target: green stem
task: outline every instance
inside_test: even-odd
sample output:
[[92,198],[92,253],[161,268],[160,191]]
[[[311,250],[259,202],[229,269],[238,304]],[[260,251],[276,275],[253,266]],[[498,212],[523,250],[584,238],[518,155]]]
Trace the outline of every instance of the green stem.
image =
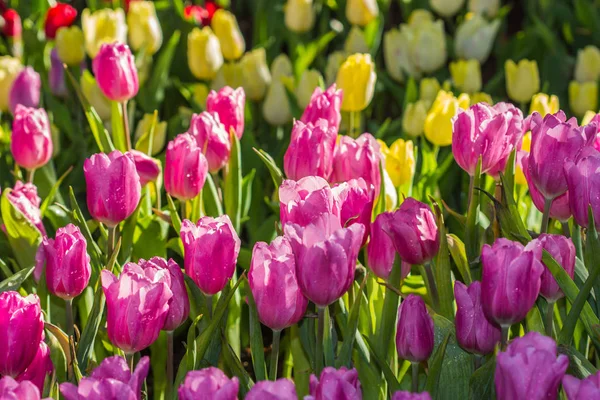
[[186,219],[187,219],[187,201],[185,200],[180,200],[181,214],[181,219],[182,221]]
[[212,320],[213,312],[213,305],[212,296],[210,295],[205,295],[207,311],[207,318],[208,316],[209,320]]
[[168,399],[172,398],[174,374],[173,368],[174,338],[174,331],[167,331],[167,365],[166,367],[167,381],[166,398]]
[[126,141],[127,149],[128,151],[132,149],[131,137],[129,123],[127,106],[127,102],[126,101],[122,103],[122,111],[123,121],[124,133]]
[[35,173],[36,169],[34,168],[35,169],[28,170],[27,175],[27,180],[28,182],[33,183]]
[[133,374],[134,370],[134,365],[135,353],[125,353],[125,356],[127,364],[130,368],[131,373]]
[[501,351],[505,351],[507,347],[510,327],[510,325],[502,325],[501,328]]
[[319,377],[324,365],[323,348],[323,343],[325,324],[325,308],[318,307],[318,319],[317,336],[317,340],[315,350],[316,375]]
[[545,199],[543,215],[541,229],[540,233],[547,233],[548,229],[549,222],[550,216],[550,211],[553,200],[554,199]]
[[439,296],[436,284],[431,265],[431,261],[424,264],[424,268],[426,272],[428,282],[431,293],[430,294],[432,302],[433,308],[436,312],[439,310]]
[[116,231],[118,227],[119,226],[115,226],[113,227],[108,227],[107,248],[107,262],[111,257],[114,251],[115,241],[116,235]]
[[378,345],[381,346],[379,350],[379,355],[387,355],[391,353],[389,350],[394,336],[394,329],[396,325],[397,312],[398,308],[399,298],[398,294],[393,289],[400,288],[401,278],[401,260],[399,256],[396,256],[394,262],[392,270],[387,281],[388,285],[386,288],[383,309],[383,314],[380,319],[378,333]]
[[354,127],[355,119],[354,115],[355,113],[354,111],[350,111],[349,114],[349,136],[354,138]]
[[553,301],[548,301],[546,310],[544,323],[545,327],[545,332],[547,336],[552,337],[553,327],[553,318],[554,306],[555,302]]
[[279,330],[273,330],[273,339],[271,357],[269,379],[273,381],[277,379],[278,366],[279,350],[281,331]]
[[476,189],[479,185],[481,176],[480,172],[480,163],[479,161],[475,175],[470,177],[469,192],[469,198],[467,214],[467,221],[465,235],[465,242],[467,257],[470,266],[475,261],[479,255],[480,251],[478,229],[478,211],[480,199],[480,194]]
[[74,323],[73,314],[72,299],[66,299],[65,301],[66,305],[65,309],[66,313],[66,321],[67,335],[69,336],[73,336],[74,334]]
[[569,223],[567,222],[561,222],[562,229],[563,231],[563,235],[568,238],[572,237],[571,236],[570,228],[569,227]]
[[413,362],[412,364],[411,362],[412,372],[412,384],[411,391],[414,393],[418,392],[419,384],[418,379],[419,381],[419,363],[417,363]]

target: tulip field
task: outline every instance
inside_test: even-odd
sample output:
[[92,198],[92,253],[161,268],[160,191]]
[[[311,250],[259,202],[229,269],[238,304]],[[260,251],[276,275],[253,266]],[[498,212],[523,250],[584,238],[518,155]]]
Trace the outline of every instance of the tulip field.
[[246,400],[480,400],[600,400],[600,43],[600,4],[593,0],[0,0],[0,400]]

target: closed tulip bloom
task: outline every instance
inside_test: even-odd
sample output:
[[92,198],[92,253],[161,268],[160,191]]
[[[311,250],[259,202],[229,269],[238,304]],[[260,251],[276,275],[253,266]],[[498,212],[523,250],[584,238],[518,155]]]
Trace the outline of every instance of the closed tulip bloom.
[[93,76],[88,70],[84,70],[80,80],[80,85],[85,98],[96,112],[102,121],[108,121],[111,117],[111,106],[110,101],[104,94],[98,85],[95,78]]
[[289,223],[284,226],[284,232],[291,244],[295,257],[297,278],[300,288],[305,296],[319,307],[323,308],[339,299],[350,287],[354,279],[357,259],[365,231],[363,224],[354,224],[346,228],[342,227],[337,216],[329,214],[324,214],[312,224],[302,227],[293,223]]
[[484,103],[488,103],[486,104],[493,105],[494,103],[492,97],[488,94],[484,92],[477,92],[470,95],[470,104],[472,105],[483,102]]
[[338,132],[341,120],[341,116],[342,90],[337,89],[337,85],[333,84],[324,91],[320,87],[316,87],[313,92],[310,100],[303,113],[301,120],[304,124],[312,123],[313,125],[317,123],[319,119],[326,119],[330,127],[335,127],[336,133]]
[[[210,89],[218,91],[224,87],[229,86],[235,89],[244,86],[244,65],[242,65],[242,60],[223,64],[223,65],[211,83]],[[267,66],[266,70],[269,74],[268,78],[270,84],[270,73]],[[255,71],[245,72],[250,74]],[[246,90],[245,86],[243,90]]]
[[164,177],[165,190],[172,196],[180,200],[191,200],[199,194],[205,182],[208,171],[208,162],[197,142],[189,133],[179,135],[172,141],[168,144],[166,153]]
[[50,39],[54,39],[59,29],[63,27],[70,27],[74,22],[77,16],[77,10],[69,4],[57,2],[54,6],[50,7],[47,12],[44,26],[46,38]]
[[451,17],[457,14],[463,6],[466,0],[430,0],[430,4],[432,8],[435,12],[443,17]]
[[39,348],[39,344],[43,339],[44,331],[44,322],[39,299],[36,294],[23,297],[18,293],[13,291],[7,291],[0,294],[0,332],[4,333],[0,337],[0,349],[3,355],[0,361],[0,374],[15,377],[24,372],[34,359]]
[[387,279],[391,272],[396,254],[396,252],[393,241],[387,233],[389,226],[393,221],[393,215],[389,212],[385,212],[378,215],[375,219],[370,228],[370,240],[367,246],[367,262],[368,266],[373,272],[377,276],[383,279]]
[[600,50],[597,46],[589,45],[581,49],[578,50],[574,74],[575,80],[581,83],[590,82],[596,82],[600,77]]
[[451,93],[440,90],[425,120],[424,129],[425,137],[434,144],[440,146],[447,146],[452,144],[453,126],[453,119],[458,114],[461,109],[466,110],[469,106],[469,98],[465,93],[456,98]]
[[343,97],[341,107],[342,111],[349,111],[354,112],[364,110],[370,103],[374,93],[374,89],[377,76],[376,75],[375,66],[369,54],[359,54],[357,53],[347,58],[345,62],[340,67],[337,74],[336,85],[343,90]]
[[18,180],[15,184],[13,189],[7,192],[7,198],[11,203],[26,219],[28,221],[39,230],[42,236],[47,235],[42,222],[40,207],[41,199],[37,193],[37,189],[35,185],[29,182],[24,184]]
[[457,29],[454,43],[456,56],[465,59],[477,59],[481,64],[487,60],[491,52],[501,21],[498,19],[489,22],[483,17],[478,14],[473,14],[462,23]]
[[434,347],[434,324],[432,319],[428,312],[423,300],[419,295],[410,294],[402,302],[398,310],[398,317],[396,339],[396,346],[399,358],[410,361],[414,363],[419,363],[427,360],[430,356]]
[[534,331],[512,341],[505,352],[500,352],[497,356],[495,375],[496,396],[498,400],[540,400],[544,399],[553,400],[557,399],[559,386],[569,364],[569,358],[564,355],[557,356],[557,346],[553,339]]
[[178,395],[180,400],[207,400],[211,399],[218,400],[238,400],[239,381],[237,377],[229,379],[220,369],[213,367],[209,367],[201,370],[189,371],[186,376],[184,381],[178,389]]
[[17,11],[13,9],[9,9],[2,12],[2,17],[4,21],[2,28],[2,34],[8,38],[14,39],[21,40],[22,32],[22,23],[21,18]]
[[16,78],[24,68],[18,58],[7,56],[0,56],[0,111],[9,111],[9,101],[11,89]]
[[236,17],[228,11],[223,9],[219,9],[214,13],[211,25],[212,28],[219,40],[221,49],[224,57],[227,60],[235,60],[241,57],[245,50],[245,43],[244,38],[240,31]]
[[139,89],[138,75],[134,58],[128,46],[121,43],[115,43],[111,44],[103,44],[93,62],[93,68],[97,81],[98,85],[106,97],[117,102],[124,102],[134,97],[137,93]]
[[29,169],[36,169],[45,165],[52,158],[53,146],[49,120],[45,110],[41,109],[30,108],[19,105],[15,111],[12,129],[11,142],[11,152],[16,163],[22,167]]
[[59,58],[55,47],[51,52],[51,62],[50,69],[48,75],[48,81],[52,94],[58,97],[62,97],[63,98],[68,96],[68,89],[66,85],[65,77],[65,73],[63,63]]
[[344,50],[347,54],[362,53],[369,53],[370,50],[367,41],[365,34],[361,28],[355,25],[353,25],[348,34],[344,43]]
[[313,7],[313,0],[288,0],[284,8],[285,13],[284,18],[285,25],[290,31],[298,33],[303,33],[311,30],[314,25],[315,17],[315,13]]
[[305,124],[301,121],[295,121],[291,136],[291,140],[288,148],[284,156],[284,170],[287,177],[291,179],[296,180],[309,176],[318,176],[328,180],[333,170],[333,161],[334,153],[337,137],[337,130],[324,119],[319,119],[315,124],[311,123]]
[[449,66],[454,86],[459,90],[463,92],[470,93],[478,92],[481,88],[482,83],[481,80],[481,70],[479,62],[474,59],[469,60],[459,60],[455,62],[451,62]]
[[[561,235],[541,234],[535,241],[539,244],[542,249],[547,251],[562,268],[566,271],[572,280],[574,276],[576,252],[575,248],[571,239]],[[565,296],[549,269],[546,267],[541,277],[541,281],[540,294],[550,302],[553,302]]]
[[345,61],[347,57],[346,52],[339,50],[341,51],[334,51],[328,55],[325,70],[325,85],[331,85],[335,84],[337,77],[338,72],[341,66]]
[[217,172],[226,165],[229,159],[231,150],[231,146],[229,134],[225,129],[224,125],[220,122],[218,114],[207,112],[192,115],[190,126],[187,133],[191,135],[196,141],[199,147],[202,149],[207,161],[209,172],[213,173]]
[[246,94],[251,100],[258,101],[263,99],[266,93],[268,87],[271,83],[272,77],[266,61],[266,53],[264,48],[259,48],[255,50],[247,52],[240,61],[243,80],[243,87]]
[[429,74],[441,68],[446,63],[447,55],[446,41],[443,21],[426,18],[412,18],[413,13],[408,24],[405,23],[400,25],[400,44],[403,49],[401,55],[401,63],[407,74],[418,79],[423,74]]
[[413,137],[419,136],[423,133],[424,127],[428,112],[426,103],[422,100],[418,100],[417,102],[413,103],[409,103],[404,111],[402,118],[402,128],[404,132]]
[[286,378],[282,378],[275,381],[262,381],[258,382],[253,386],[245,397],[245,400],[263,400],[267,399],[272,400],[296,400],[298,397],[295,388],[294,382]]
[[517,64],[512,60],[507,60],[505,64],[506,84],[506,88],[508,95],[513,101],[521,103],[526,103],[530,101],[533,95],[539,92],[540,86],[539,74],[537,62],[524,59]]
[[487,17],[492,18],[496,16],[499,10],[501,1],[499,0],[468,0],[468,8],[469,12],[487,16]]
[[362,224],[365,229],[363,240],[363,244],[365,244],[369,234],[371,218],[373,209],[374,199],[374,189],[372,185],[368,185],[362,178],[358,178],[341,183],[335,186],[332,190],[337,201],[340,213],[340,219],[342,226],[346,227],[355,224]]
[[162,44],[163,36],[159,20],[156,14],[154,3],[150,1],[135,1],[130,4],[127,14],[128,36],[132,48],[137,51],[143,48],[150,55],[156,53]]
[[581,400],[600,399],[600,372],[597,372],[581,380],[571,375],[565,375],[562,380],[562,386],[567,396],[568,400]]
[[286,124],[292,120],[291,108],[287,92],[294,92],[294,87],[293,68],[290,60],[288,56],[284,54],[280,54],[273,62],[271,67],[272,81],[267,90],[266,96],[264,100],[262,109],[264,118],[269,124],[277,126]]
[[298,106],[304,109],[310,104],[314,93],[317,87],[322,90],[319,85],[321,85],[324,81],[323,77],[319,71],[315,69],[310,69],[304,71],[301,76],[295,92]]
[[431,397],[428,392],[414,393],[407,391],[398,391],[393,394],[391,400],[431,400]]
[[244,131],[244,116],[246,95],[243,88],[234,89],[228,86],[225,86],[217,92],[213,90],[208,94],[206,101],[206,110],[211,113],[216,113],[228,134],[233,129],[238,139],[242,138]]
[[264,242],[257,242],[253,249],[250,270],[248,276],[250,288],[255,301],[260,321],[265,325],[275,331],[279,331],[295,324],[303,318],[308,302],[300,290],[296,276],[296,267],[291,245],[285,237],[280,236],[272,241],[270,245]]
[[305,396],[304,400],[328,400],[332,399],[341,400],[362,400],[362,395],[361,384],[356,369],[349,369],[342,367],[337,370],[332,367],[325,367],[318,378],[313,374],[310,378],[309,390],[310,396]]
[[576,222],[581,226],[589,227],[589,207],[591,207],[596,227],[600,230],[600,153],[594,149],[588,148],[579,158],[576,162],[568,161],[565,164],[564,169],[567,180],[569,192],[569,202],[571,211]]
[[409,140],[398,139],[389,147],[382,141],[378,140],[385,163],[385,170],[391,178],[394,187],[398,187],[405,184],[409,183],[412,179],[414,175],[416,162],[415,160],[413,142]]
[[83,28],[86,50],[90,58],[95,58],[103,44],[116,42],[127,43],[127,26],[123,9],[119,8],[113,10],[109,8],[104,8],[93,12],[88,9],[84,9],[82,13],[82,19],[81,24]]
[[202,28],[194,28],[188,35],[187,57],[190,70],[195,77],[199,79],[208,80],[213,80],[224,62],[219,41],[209,26]]
[[501,338],[501,330],[498,326],[489,322],[484,314],[481,301],[481,282],[475,281],[467,287],[462,282],[456,281],[454,287],[454,293],[457,305],[456,318],[456,333],[458,342],[462,348],[472,353],[482,355],[486,355],[492,352]]
[[571,109],[576,116],[581,117],[588,111],[597,109],[598,103],[598,85],[596,81],[581,83],[573,80],[569,85],[568,91],[569,93],[569,104]]
[[40,101],[41,79],[39,74],[31,67],[26,67],[18,74],[13,83],[9,93],[9,104],[10,110],[14,115],[18,106],[21,105],[25,107],[33,108],[37,108]]
[[190,220],[183,220],[180,235],[184,248],[185,273],[191,277],[200,289],[207,295],[213,295],[221,291],[233,275],[240,249],[241,242],[227,214],[216,218],[202,217],[195,226]]
[[408,55],[403,36],[399,30],[395,28],[386,31],[383,38],[384,61],[387,73],[396,81],[399,82],[404,82],[404,73],[412,71],[405,71],[405,66],[409,61],[407,59]]
[[136,150],[132,150],[129,152],[132,156],[136,167],[136,170],[140,178],[140,183],[143,188],[147,183],[156,181],[160,175],[161,169],[159,161],[151,157],[140,151]]
[[375,19],[376,19],[379,13],[378,5],[376,0],[350,0],[346,2],[346,17],[352,25],[365,26]]
[[375,189],[375,197],[378,197],[381,184],[380,168],[381,156],[379,145],[373,136],[368,133],[364,133],[355,140],[347,136],[341,136],[336,147],[334,155],[333,173],[331,179],[332,182],[344,182],[352,179],[363,178],[367,184],[372,185]]
[[426,112],[431,106],[436,99],[441,88],[439,81],[435,78],[424,78],[420,80],[419,87],[419,99],[425,104]]
[[81,29],[77,26],[72,26],[70,27],[63,27],[59,29],[56,34],[55,47],[58,57],[62,62],[70,66],[78,66],[85,58],[84,35]]
[[33,383],[27,380],[19,382],[15,381],[11,376],[4,376],[0,381],[0,398],[7,400],[40,400],[41,398],[39,388]]
[[133,373],[122,356],[114,356],[106,358],[92,371],[90,375],[81,379],[78,387],[71,383],[67,382],[60,384],[60,391],[66,400],[116,399],[129,400],[137,400],[141,398],[142,385],[149,371],[150,363],[150,359],[146,356],[142,357],[137,364]]
[[284,180],[279,188],[280,212],[282,227],[289,223],[293,223],[302,226],[306,226],[316,221],[324,214],[331,214],[335,215],[339,218],[339,205],[327,181],[320,177],[316,176],[307,176],[297,181],[291,180]]
[[543,117],[549,114],[555,114],[560,110],[558,97],[554,95],[550,95],[543,93],[538,93],[533,96],[531,101],[529,114],[533,114],[535,112],[539,113]]
[[25,370],[16,379],[20,382],[27,381],[33,383],[42,393],[44,388],[44,384],[47,376],[52,373],[54,367],[50,355],[50,349],[42,339],[39,343],[37,352],[32,361]]
[[[148,153],[150,130],[154,122],[154,114],[144,114],[143,118],[138,123],[134,136],[136,143],[136,150],[148,155]],[[156,124],[154,127],[154,131],[151,155],[156,155],[161,152],[165,145],[166,137],[167,122],[157,120]]]

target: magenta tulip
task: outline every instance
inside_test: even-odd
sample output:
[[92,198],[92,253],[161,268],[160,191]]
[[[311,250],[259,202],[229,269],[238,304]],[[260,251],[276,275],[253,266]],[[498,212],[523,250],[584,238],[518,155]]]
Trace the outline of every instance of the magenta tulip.
[[567,179],[570,196],[569,201],[571,211],[576,222],[581,226],[588,227],[589,223],[589,207],[591,207],[595,223],[597,229],[600,229],[600,152],[588,147],[575,162],[568,161],[565,165],[565,172]]
[[39,344],[37,353],[32,361],[25,370],[16,378],[18,382],[28,381],[32,383],[42,392],[43,390],[46,377],[52,372],[54,368],[50,355],[50,349],[42,339]]
[[512,341],[505,352],[500,352],[497,356],[495,375],[496,399],[501,400],[556,400],[558,393],[558,389],[569,363],[568,357],[564,355],[557,356],[557,346],[553,339],[533,331]]
[[367,184],[373,185],[375,189],[375,197],[378,197],[382,178],[380,175],[380,167],[381,159],[380,146],[372,135],[368,133],[364,133],[355,140],[347,136],[341,136],[335,150],[333,171],[331,179],[332,182],[345,182],[352,179],[363,178]]
[[49,120],[45,110],[41,109],[30,108],[18,105],[14,113],[14,118],[12,126],[11,145],[10,144],[11,151],[16,163],[20,166],[29,169],[36,169],[45,165],[51,159],[53,151],[53,144],[52,140]]
[[0,352],[3,356],[0,360],[0,374],[15,377],[24,372],[33,361],[39,349],[39,344],[43,341],[44,330],[44,322],[39,299],[36,294],[23,297],[18,293],[13,291],[8,291],[0,294]]
[[315,375],[311,375],[309,388],[310,396],[305,396],[304,400],[362,400],[362,395],[361,386],[356,369],[349,369],[342,367],[337,370],[332,367],[327,367],[322,370],[319,380]]
[[300,321],[304,315],[308,302],[300,290],[296,276],[296,267],[294,257],[290,243],[286,238],[281,236],[274,239],[270,245],[264,242],[257,242],[253,249],[251,263],[248,278],[251,291],[255,301],[260,321],[273,330],[279,331]]
[[326,120],[321,119],[316,122],[305,124],[301,121],[295,121],[291,136],[291,140],[288,148],[284,156],[284,170],[287,177],[291,179],[296,180],[310,176],[317,176],[328,180],[333,170],[333,161],[334,153],[337,137],[337,130],[332,126],[330,126]]
[[428,359],[433,351],[434,345],[434,325],[433,320],[427,311],[425,304],[421,297],[416,295],[410,294],[402,302],[398,310],[398,317],[396,339],[396,346],[398,354],[401,359],[408,360],[414,363],[419,363]]
[[29,108],[37,108],[40,102],[41,88],[41,80],[40,76],[33,68],[28,66],[23,69],[16,77],[11,87],[9,94],[9,107],[11,112],[15,114],[19,105]]
[[112,228],[129,217],[134,212],[138,205],[141,197],[141,189],[140,178],[137,172],[133,155],[129,153],[124,154],[116,150],[109,154],[99,153],[93,155],[84,161],[84,171],[87,187],[87,201],[88,209],[93,218]]
[[[575,268],[576,253],[574,245],[571,239],[561,235],[543,234],[534,240],[542,249],[547,251],[566,272],[573,280]],[[565,296],[549,269],[545,267],[541,279],[540,294],[550,302],[554,302]]]
[[229,134],[226,130],[224,125],[220,122],[218,114],[206,112],[201,113],[193,115],[191,120],[189,129],[187,133],[193,136],[199,146],[202,150],[207,160],[209,171],[215,173],[225,166],[230,158],[231,146]]
[[567,396],[568,400],[593,400],[600,399],[600,372],[596,372],[595,374],[591,375],[584,379],[580,380],[573,376],[569,375],[565,375],[562,380],[562,386]]
[[179,400],[238,400],[239,381],[237,377],[229,379],[220,369],[213,367],[209,367],[201,370],[189,371],[187,374],[184,381],[178,389]]
[[202,217],[195,226],[190,220],[183,220],[180,235],[184,248],[184,260],[186,273],[206,295],[213,295],[221,291],[232,277],[234,272],[241,244],[240,240],[231,223],[229,216],[225,215],[216,218]]
[[140,178],[140,183],[143,188],[147,183],[156,181],[159,176],[161,171],[160,162],[144,153],[137,150],[132,150],[129,152],[132,156],[135,164],[136,170]]
[[353,224],[361,224],[365,227],[365,231],[363,239],[363,245],[369,236],[374,199],[374,187],[368,186],[362,178],[357,178],[337,185],[332,189],[333,193],[337,200],[340,211],[340,221],[343,226],[349,226]]
[[50,293],[65,300],[70,300],[80,295],[87,286],[91,275],[90,257],[87,253],[87,242],[77,226],[70,224],[57,230],[55,239],[44,238],[36,256],[36,265],[34,273],[35,279],[39,281],[45,266],[47,287]]
[[323,214],[332,215],[336,215],[339,219],[339,205],[327,181],[322,178],[309,176],[296,181],[290,180],[284,180],[279,189],[280,215],[282,226],[288,223],[293,223],[302,226],[306,226],[320,218]]
[[406,391],[398,391],[393,394],[391,400],[431,400],[431,397],[428,392],[416,393],[414,393]]
[[319,119],[324,119],[328,122],[330,126],[335,128],[336,134],[339,129],[341,118],[342,89],[338,90],[335,84],[332,84],[325,92],[319,87],[315,88],[308,105],[304,111],[302,116],[301,121],[307,124],[311,123],[316,124]]
[[20,181],[16,181],[14,188],[7,193],[7,198],[16,209],[23,214],[24,217],[34,226],[39,230],[43,237],[46,235],[46,231],[42,222],[40,208],[41,200],[37,193],[37,187],[31,183],[26,183],[24,184]]
[[253,386],[245,397],[245,400],[297,400],[298,398],[295,388],[294,382],[286,378],[282,378],[275,381],[262,381],[258,382]]
[[225,86],[217,92],[211,91],[208,96],[206,102],[206,110],[211,113],[215,113],[219,115],[220,121],[224,124],[226,131],[229,135],[230,130],[233,129],[238,139],[242,138],[244,131],[245,92],[241,87],[234,90],[230,86]]
[[96,77],[97,83],[104,95],[111,100],[122,103],[134,97],[138,92],[139,88],[138,73],[135,64],[135,60],[128,46],[122,43],[116,42],[112,43],[106,43],[102,45],[98,53],[93,60],[92,65],[94,74]]
[[121,356],[113,356],[104,359],[99,366],[95,368],[89,376],[81,379],[78,387],[71,383],[60,383],[60,390],[66,400],[94,400],[98,399],[111,400],[140,400],[143,382],[148,374],[150,365],[149,357],[145,356],[140,359],[132,373],[126,361]]
[[378,215],[375,220],[371,225],[370,232],[370,240],[367,246],[367,259],[368,267],[379,277],[383,279],[387,279],[392,271],[394,260],[396,256],[396,252],[393,241],[386,232],[389,231],[389,225],[393,220],[393,213],[385,212]]
[[169,271],[146,264],[143,268],[136,264],[129,262],[123,268],[122,272],[118,278],[107,270],[102,270],[101,276],[102,282],[102,288],[106,297],[107,313],[107,334],[112,343],[126,353],[131,354],[144,349],[151,345],[157,338],[165,323],[169,308],[169,302],[174,294],[170,291],[171,281]]
[[0,381],[0,398],[4,400],[40,400],[41,398],[39,389],[32,382],[26,381],[17,382],[11,376],[4,376]]
[[178,135],[173,141],[169,142],[166,152],[164,179],[165,190],[172,196],[183,201],[190,200],[197,196],[200,192],[205,182],[208,171],[208,163],[196,141],[192,136],[186,133]]
[[66,84],[64,67],[62,62],[58,56],[56,49],[52,49],[50,58],[51,62],[48,76],[49,88],[53,95],[63,98],[68,96],[68,89]]

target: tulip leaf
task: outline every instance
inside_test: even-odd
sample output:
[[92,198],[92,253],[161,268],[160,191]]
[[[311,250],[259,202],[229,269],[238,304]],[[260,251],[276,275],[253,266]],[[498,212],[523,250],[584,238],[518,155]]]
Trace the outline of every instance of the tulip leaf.
[[[19,289],[23,283],[32,273],[35,267],[33,266],[21,270],[11,276],[0,282],[0,293],[8,291],[15,291]],[[0,263],[4,264],[4,262],[0,259]]]
[[240,395],[244,398],[250,389],[254,384],[250,376],[246,370],[243,366],[240,360],[233,349],[226,340],[224,336],[221,336],[223,350],[222,354],[226,365],[233,375],[239,377],[239,383]]
[[303,348],[299,335],[299,330],[298,325],[294,325],[289,329],[290,339],[290,346],[293,359],[293,370],[294,380],[299,398],[303,398],[303,396],[308,394],[309,379],[311,368],[311,364]]
[[544,334],[545,332],[545,328],[540,310],[538,304],[534,304],[534,305],[529,311],[526,317],[526,327],[528,332],[535,331]]
[[196,341],[195,342],[196,334],[196,329],[198,324],[202,319],[204,315],[200,314],[194,319],[188,330],[187,337],[187,348],[185,360],[186,360],[187,370],[193,370],[196,364],[197,360]]
[[591,375],[596,373],[598,370],[586,357],[571,346],[565,346],[559,345],[558,350],[559,354],[563,354],[569,356],[569,370],[571,374],[575,375],[578,379],[583,379]]
[[124,222],[120,237],[120,240],[122,240],[122,250],[119,254],[118,260],[120,264],[123,264],[129,260],[131,256],[133,249],[133,245],[134,235],[139,215],[140,215],[140,210],[143,206],[145,199],[145,194],[141,199],[138,205],[132,215],[128,218]]
[[311,65],[320,52],[327,48],[328,44],[337,36],[337,32],[333,31],[329,31],[321,36],[316,40],[306,45],[299,44],[296,48],[298,54],[294,64],[294,74],[298,80],[304,71]]
[[202,190],[203,203],[205,212],[207,216],[217,217],[222,215],[223,213],[221,202],[219,198],[218,192],[211,174],[208,174],[206,180],[205,184]]
[[71,350],[69,340],[69,338],[66,333],[62,331],[59,327],[48,322],[45,322],[44,325],[46,330],[48,331],[56,338],[66,357],[67,367],[68,370],[71,369],[73,360],[71,354]]
[[469,197],[470,201],[468,205],[466,226],[465,235],[465,244],[467,259],[469,265],[480,255],[480,240],[478,219],[480,204],[480,195],[478,190],[475,189],[481,185],[481,158],[477,162],[476,170],[470,182]]
[[325,307],[324,312],[324,323],[323,344],[324,366],[326,367],[334,365],[334,360],[335,356],[334,351],[335,344],[334,337],[335,332],[332,332],[332,321],[331,316],[330,307]]
[[[46,341],[50,350],[50,355],[54,370],[56,374],[56,378],[58,382],[63,382],[67,381],[67,357],[61,344],[57,338],[50,332],[47,336]],[[56,397],[57,400],[60,397]]]
[[256,173],[256,169],[252,169],[249,174],[244,177],[242,181],[242,199],[243,197],[242,206],[242,210],[241,215],[243,220],[248,219],[252,200],[252,194],[253,184]]
[[364,336],[363,337],[369,349],[372,360],[374,360],[376,365],[380,368],[387,382],[390,393],[393,393],[401,389],[400,383],[398,381],[394,372],[390,368],[387,362],[380,357],[377,353],[373,344],[368,337]]
[[342,366],[350,367],[351,365],[352,351],[354,346],[356,334],[358,331],[358,327],[360,308],[363,303],[363,296],[362,291],[366,282],[367,278],[366,275],[360,286],[354,281],[354,292],[355,290],[354,302],[350,310],[350,316],[345,326],[343,338],[344,340],[340,349],[336,363],[336,367],[338,368]]
[[384,182],[385,171],[383,166],[384,162],[382,159],[379,164],[379,172],[381,179],[380,190],[378,198],[374,200],[376,200],[375,206],[373,210],[372,219],[374,222],[376,216],[386,211],[386,186]]
[[170,195],[167,192],[166,197],[167,195],[168,208],[170,212],[171,222],[175,230],[179,235],[179,233],[181,229],[181,224],[182,222],[174,203],[174,202]]
[[111,118],[112,136],[113,142],[117,150],[123,152],[127,152],[127,143],[125,135],[124,122],[123,105],[120,103],[111,100]]
[[[398,294],[389,288],[386,288],[385,293],[382,313],[378,318],[378,326],[377,349],[379,354],[386,355],[392,354],[390,351],[395,333],[397,316],[398,312],[399,298]],[[390,276],[387,281],[391,288],[396,289],[400,288],[402,279],[401,266],[401,261],[400,256],[396,255]],[[385,357],[387,362],[389,357]]]
[[49,193],[46,197],[42,203],[40,207],[40,212],[43,219],[49,206],[53,202],[56,195],[60,186],[64,180],[69,174],[73,170],[73,166],[70,166],[63,174],[54,184],[51,189]]
[[250,346],[254,373],[257,381],[261,381],[267,379],[266,367],[264,355],[264,345],[261,327],[255,302],[252,292],[248,286],[247,295],[249,310],[249,324]]
[[236,232],[240,233],[240,227],[242,200],[242,172],[240,143],[233,129],[231,129],[230,136],[231,146],[231,150],[229,162],[227,166],[225,177],[224,198],[225,209],[226,213],[231,219],[232,224]]
[[102,252],[93,237],[77,201],[72,187],[69,187],[70,203],[72,211],[70,213],[70,217],[73,223],[78,227],[85,238],[88,245],[88,254],[90,254],[92,265],[96,268],[96,272],[98,275],[103,267],[103,262],[101,256]]
[[284,180],[284,176],[282,172],[276,164],[273,158],[267,153],[261,149],[257,149],[253,147],[253,151],[257,154],[267,167],[269,171],[275,186],[275,188],[279,188]]
[[465,249],[465,245],[456,235],[452,234],[447,234],[447,242],[449,251],[452,258],[465,284],[468,285],[472,282],[472,279],[468,263]]
[[208,313],[206,297],[198,287],[189,275],[185,274],[184,273],[184,277],[190,302],[190,317],[193,319],[201,315],[208,315]]
[[430,198],[433,203],[434,209],[436,216],[439,231],[440,243],[438,253],[435,258],[435,264],[432,268],[438,292],[439,300],[439,313],[450,321],[454,320],[454,308],[453,310],[454,296],[452,282],[450,257],[448,247],[446,228],[442,212],[437,202]]
[[77,348],[77,359],[79,366],[82,371],[86,371],[88,363],[94,348],[94,343],[102,320],[106,300],[99,281],[95,290],[94,301],[90,315],[81,335]]
[[491,399],[495,398],[494,376],[496,363],[496,359],[492,355],[483,366],[476,370],[470,378],[469,383],[470,390],[469,391],[470,394],[468,398],[473,399]]

